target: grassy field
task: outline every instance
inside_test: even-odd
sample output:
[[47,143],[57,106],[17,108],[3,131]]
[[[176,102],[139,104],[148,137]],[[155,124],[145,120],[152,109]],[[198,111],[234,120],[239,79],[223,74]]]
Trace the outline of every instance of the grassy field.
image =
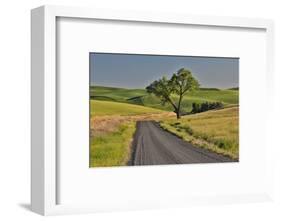
[[[127,103],[135,104],[159,109],[168,111],[172,111],[174,109],[168,104],[163,106],[158,98],[153,95],[148,94],[144,89],[131,89],[119,88],[96,86],[91,86],[90,93],[91,99],[98,100]],[[201,88],[200,90],[188,93],[184,97],[182,104],[182,109],[185,113],[191,110],[191,106],[193,102],[202,103],[207,101],[210,102],[214,102],[218,101],[224,103],[225,106],[236,104],[240,101],[238,100],[239,90],[235,89],[221,90],[213,88]],[[172,97],[176,100],[177,98],[176,96]]]
[[136,120],[164,118],[162,116],[168,117],[172,114],[161,110],[132,104],[115,102],[109,101],[91,100],[91,118],[90,129],[91,133],[90,142],[90,167],[96,167],[119,166],[127,165],[131,155],[131,143],[135,130]]
[[174,118],[170,118],[165,120],[160,121],[160,125],[165,129],[175,134],[185,140],[192,143],[196,146],[209,149],[216,152],[229,156],[234,159],[239,159],[239,107],[232,107],[219,110],[209,111],[202,113],[185,116],[178,120]]
[[91,139],[90,144],[91,142],[90,151],[90,167],[98,167],[117,166],[121,166],[126,165],[129,159],[131,154],[131,150],[130,146],[133,135],[135,131],[135,122],[126,122],[128,123],[121,124],[116,131],[93,137],[89,138]]
[[90,104],[91,115],[95,116],[110,115],[119,115],[124,116],[133,115],[144,114],[155,113],[159,113],[164,112],[161,110],[143,106],[125,103],[124,103],[109,101],[92,100],[91,99]]
[[203,103],[201,102],[213,102],[217,101],[222,102],[226,108],[219,110],[209,111],[198,114],[187,115],[178,120],[175,117],[172,107],[168,105],[162,106],[160,101],[157,97],[147,94],[144,89],[130,89],[106,87],[95,86],[90,88],[90,93],[91,97],[90,104],[91,118],[90,129],[91,133],[90,142],[90,167],[99,167],[127,165],[129,159],[131,155],[131,144],[135,129],[136,121],[141,120],[153,120],[158,121],[163,128],[192,143],[196,146],[209,149],[216,152],[229,156],[234,159],[239,159],[239,133],[238,129],[239,113],[238,102],[239,91],[237,88],[225,90],[206,88],[185,95],[182,103],[183,111],[190,111],[192,102]]

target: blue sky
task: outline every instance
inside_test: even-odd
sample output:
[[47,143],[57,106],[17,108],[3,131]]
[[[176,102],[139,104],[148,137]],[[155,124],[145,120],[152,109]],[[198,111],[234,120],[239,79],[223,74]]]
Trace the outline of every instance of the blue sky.
[[144,88],[153,81],[158,79],[164,75],[169,77],[180,68],[186,68],[192,71],[193,74],[197,79],[202,87],[229,88],[239,86],[239,59],[237,58],[200,57],[188,56],[137,55],[131,54],[118,54],[96,53],[90,53],[90,81],[91,85],[109,86],[127,88]]

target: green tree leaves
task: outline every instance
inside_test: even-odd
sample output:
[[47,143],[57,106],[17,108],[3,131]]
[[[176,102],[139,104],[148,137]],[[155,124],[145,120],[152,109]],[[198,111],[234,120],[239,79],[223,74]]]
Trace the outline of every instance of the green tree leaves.
[[[199,82],[193,76],[190,70],[182,68],[175,72],[169,80],[165,76],[160,79],[153,82],[148,86],[147,85],[146,89],[148,93],[152,93],[161,99],[162,103],[165,104],[166,102],[170,103],[173,107],[176,114],[177,114],[177,118],[180,118],[181,114],[181,105],[182,99],[184,94],[190,91],[197,90],[199,87]],[[177,101],[173,101],[171,97],[172,94],[176,94],[178,95],[178,99]]]

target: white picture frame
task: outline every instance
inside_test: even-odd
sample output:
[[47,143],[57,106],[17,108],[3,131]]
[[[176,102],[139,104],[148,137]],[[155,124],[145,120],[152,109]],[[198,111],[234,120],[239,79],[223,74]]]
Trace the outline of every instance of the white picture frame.
[[[32,107],[32,123],[31,156],[32,160],[31,169],[31,207],[34,212],[44,215],[118,210],[150,208],[179,206],[191,204],[225,203],[240,202],[251,202],[262,201],[271,199],[272,184],[272,167],[273,163],[269,145],[267,142],[265,159],[266,163],[265,173],[266,181],[266,186],[262,191],[255,193],[246,193],[242,191],[239,193],[230,191],[228,195],[222,196],[203,196],[195,195],[192,197],[183,196],[180,200],[175,197],[175,201],[165,202],[149,202],[149,196],[147,202],[138,203],[137,200],[130,206],[120,204],[120,206],[107,206],[104,204],[99,207],[95,206],[85,206],[82,201],[78,203],[79,205],[58,204],[58,182],[60,174],[57,169],[58,161],[57,142],[57,101],[57,91],[59,86],[56,77],[57,68],[56,63],[57,44],[56,43],[56,23],[58,17],[80,19],[78,18],[112,21],[119,21],[140,22],[158,24],[181,25],[191,25],[205,27],[235,28],[256,29],[265,31],[266,39],[265,51],[266,67],[266,102],[272,103],[273,87],[273,24],[272,20],[260,19],[186,15],[180,14],[163,14],[142,12],[120,11],[101,10],[85,8],[56,6],[43,6],[32,10],[31,15],[31,22],[32,26],[31,35],[31,39],[32,43],[31,48],[32,55],[31,76],[32,89],[31,93]],[[270,121],[270,110],[266,110],[265,125]],[[263,129],[268,133],[268,127]],[[136,172],[140,173],[140,167]]]

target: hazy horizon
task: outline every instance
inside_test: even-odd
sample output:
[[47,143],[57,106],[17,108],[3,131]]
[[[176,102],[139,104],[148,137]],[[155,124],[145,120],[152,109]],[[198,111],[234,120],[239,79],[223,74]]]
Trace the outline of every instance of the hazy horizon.
[[133,89],[143,89],[155,80],[157,80],[163,76],[167,76],[168,78],[180,68],[186,68],[192,71],[194,77],[198,79],[201,88],[216,88],[220,89],[239,88],[239,58],[200,57],[188,56],[153,55],[123,54],[101,53],[90,53],[90,86],[98,86],[124,88]]

